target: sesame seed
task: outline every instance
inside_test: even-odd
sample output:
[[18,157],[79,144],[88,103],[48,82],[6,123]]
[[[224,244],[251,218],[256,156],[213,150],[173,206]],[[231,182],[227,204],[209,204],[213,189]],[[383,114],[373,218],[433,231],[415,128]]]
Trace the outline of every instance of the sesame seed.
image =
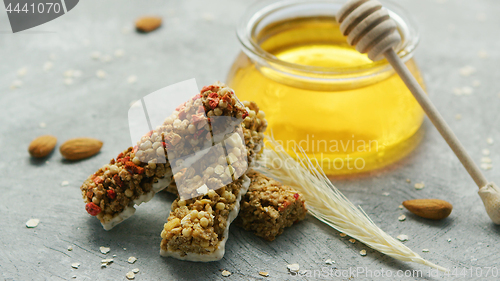
[[128,263],[132,264],[136,262],[137,260],[137,258],[132,256],[130,257],[129,257],[127,261],[128,261]]
[[290,272],[298,272],[300,268],[299,264],[295,263],[296,264],[288,264],[287,267],[288,268]]
[[48,70],[52,69],[53,65],[53,63],[49,61],[47,62],[45,62],[43,66],[43,70],[46,71],[50,71]]
[[140,269],[139,271],[139,268],[136,268],[132,269],[132,272],[136,274],[139,273]]
[[99,248],[101,253],[104,254],[105,254],[109,253],[110,249],[111,248],[107,247],[102,246]]
[[404,234],[401,234],[397,236],[397,240],[398,239],[403,242],[406,241],[408,241],[408,236]]
[[270,276],[269,275],[269,273],[267,272],[261,271],[260,270],[259,275],[266,277]]
[[130,271],[126,274],[126,278],[129,280],[133,280],[135,278],[135,274],[131,271]]
[[385,192],[381,194],[384,196],[388,196],[391,194],[389,192]]
[[348,240],[350,241],[349,242],[353,244],[357,241],[356,240],[352,238]]
[[429,249],[422,249],[422,252],[429,252]]
[[361,256],[366,256],[367,254],[366,250],[361,250],[360,253]]
[[70,251],[74,250],[73,249],[73,247],[72,246],[68,246],[67,250]]
[[101,56],[100,61],[106,63],[110,62],[111,60],[112,62],[112,56],[106,54],[106,55]]
[[482,163],[492,163],[492,159],[489,157],[482,157],[481,160]]
[[473,94],[473,90],[474,92],[473,88],[466,86],[461,89],[463,94],[465,95],[469,95]]
[[342,237],[346,237],[347,235],[344,233],[340,233],[341,238]]
[[227,271],[228,270],[223,270],[221,274],[222,274],[223,277],[227,277],[231,275],[231,272]]
[[420,190],[424,188],[425,186],[426,185],[422,182],[420,183],[416,183],[414,186],[415,189]]
[[125,52],[123,49],[116,49],[114,53],[115,57],[120,57],[124,56]]
[[402,215],[398,217],[398,220],[401,221],[405,221],[406,220],[406,216],[404,215]]
[[447,241],[450,242],[452,241],[451,238],[448,238]]
[[208,22],[212,22],[215,18],[213,14],[209,13],[203,13],[202,16],[203,19]]
[[79,263],[72,263],[71,266],[76,269],[78,269],[80,265]]
[[137,76],[133,75],[131,75],[127,78],[127,82],[130,84],[131,84],[135,83],[137,80]]
[[10,88],[12,89],[16,89],[22,87],[23,83],[21,80],[14,80],[11,85]]
[[101,70],[97,70],[96,72],[96,76],[99,78],[104,79],[107,75],[107,73],[105,71]]
[[480,165],[483,170],[491,170],[492,168],[492,164],[487,163],[483,163]]
[[72,78],[65,78],[64,80],[64,84],[67,85],[72,85],[74,81],[73,80]]
[[99,60],[101,55],[101,53],[97,51],[93,51],[95,52],[92,52],[90,56],[91,56],[91,58],[95,60]]
[[20,77],[25,76],[27,72],[27,68],[25,67],[22,68],[17,71],[17,75]]
[[488,53],[484,50],[480,50],[478,53],[478,57],[484,59],[484,58],[488,58]]
[[469,65],[461,68],[459,70],[460,75],[466,77],[471,75],[475,73],[476,71],[475,67]]
[[61,184],[61,186],[68,186],[69,184],[69,182],[67,181],[63,181]]
[[26,222],[26,227],[29,228],[33,228],[37,227],[40,221],[39,219],[31,219]]

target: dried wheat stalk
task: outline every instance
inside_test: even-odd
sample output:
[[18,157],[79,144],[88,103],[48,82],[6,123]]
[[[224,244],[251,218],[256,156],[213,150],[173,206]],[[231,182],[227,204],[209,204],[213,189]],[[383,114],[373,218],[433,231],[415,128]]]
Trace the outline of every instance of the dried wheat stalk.
[[296,152],[296,161],[280,145],[269,136],[262,156],[256,166],[255,170],[274,178],[299,191],[305,196],[309,212],[318,219],[335,229],[352,237],[372,248],[382,253],[399,260],[420,263],[442,271],[447,271],[447,269],[425,260],[400,242],[387,234],[378,227],[374,223],[361,208],[357,208],[331,183],[317,163],[314,165],[299,146],[300,154]]

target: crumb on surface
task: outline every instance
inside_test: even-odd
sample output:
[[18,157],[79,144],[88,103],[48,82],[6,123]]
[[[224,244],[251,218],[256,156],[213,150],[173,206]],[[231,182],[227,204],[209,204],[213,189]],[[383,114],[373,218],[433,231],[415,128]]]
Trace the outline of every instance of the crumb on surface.
[[269,275],[269,273],[264,271],[260,271],[259,274],[260,275],[264,277],[268,277]]
[[404,215],[402,215],[398,217],[399,222],[400,221],[402,221],[406,220],[406,216]]
[[111,248],[107,247],[102,246],[99,248],[101,253],[104,254],[105,254],[109,253],[110,249]]
[[127,261],[128,261],[128,263],[132,264],[136,262],[137,260],[137,258],[132,256],[130,257],[129,257]]
[[408,236],[404,234],[401,234],[397,236],[397,239],[403,242],[406,241],[408,241]]
[[221,274],[223,275],[221,276],[227,277],[231,275],[232,273],[226,270],[223,270]]
[[31,219],[26,222],[26,227],[29,228],[33,228],[37,227],[40,221],[39,219]]
[[361,256],[366,256],[367,254],[366,250],[361,250],[360,253]]
[[287,265],[287,269],[291,272],[298,272],[300,268],[299,264],[295,263],[293,264],[289,264]]

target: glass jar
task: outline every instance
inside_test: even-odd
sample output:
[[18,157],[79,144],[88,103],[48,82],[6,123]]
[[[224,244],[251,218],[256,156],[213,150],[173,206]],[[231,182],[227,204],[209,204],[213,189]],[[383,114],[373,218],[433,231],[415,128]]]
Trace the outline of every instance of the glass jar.
[[[243,51],[239,54],[230,71],[227,81],[240,99],[255,101],[266,114],[269,126],[267,132],[280,142],[292,156],[296,145],[301,146],[311,159],[316,158],[328,175],[342,175],[364,172],[383,167],[400,159],[413,150],[421,138],[419,131],[424,115],[419,105],[401,80],[385,60],[374,62],[348,45],[333,16],[345,1],[337,0],[266,1],[254,7],[243,18],[237,32]],[[394,4],[383,2],[396,23],[403,42],[395,49],[422,86],[422,78],[412,56],[418,41],[418,35],[414,25],[404,10]]]

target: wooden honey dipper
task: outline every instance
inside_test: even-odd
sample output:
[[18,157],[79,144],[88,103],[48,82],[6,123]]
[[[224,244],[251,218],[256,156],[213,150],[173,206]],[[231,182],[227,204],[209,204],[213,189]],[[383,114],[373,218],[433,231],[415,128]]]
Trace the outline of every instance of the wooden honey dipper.
[[337,12],[336,18],[340,26],[340,30],[347,38],[347,42],[352,46],[356,46],[356,50],[362,53],[368,53],[368,57],[374,61],[386,58],[401,78],[437,129],[464,166],[479,188],[479,194],[490,218],[496,224],[500,224],[500,190],[493,182],[489,182],[470,156],[419,84],[393,49],[402,41],[394,20],[390,18],[388,11],[384,9],[378,0],[350,0]]

